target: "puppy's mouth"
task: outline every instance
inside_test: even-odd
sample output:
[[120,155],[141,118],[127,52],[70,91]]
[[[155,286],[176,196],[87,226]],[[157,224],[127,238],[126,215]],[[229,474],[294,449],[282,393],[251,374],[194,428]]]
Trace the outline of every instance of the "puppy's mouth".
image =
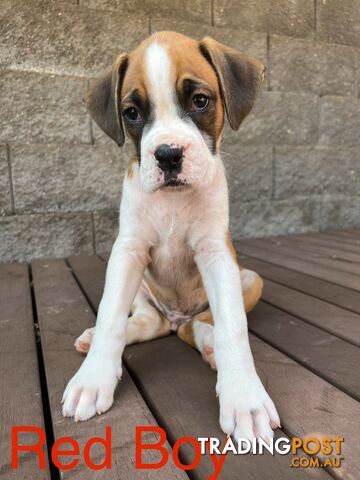
[[177,173],[166,172],[165,174],[163,187],[165,187],[176,188],[189,186],[188,184],[181,180],[177,177]]
[[165,186],[170,187],[174,187],[185,186],[186,184],[180,180],[176,179],[171,179],[167,181],[166,181],[164,185]]
[[166,180],[160,188],[163,190],[176,191],[178,192],[188,190],[191,188],[191,185],[180,180],[175,178],[171,178],[171,179]]

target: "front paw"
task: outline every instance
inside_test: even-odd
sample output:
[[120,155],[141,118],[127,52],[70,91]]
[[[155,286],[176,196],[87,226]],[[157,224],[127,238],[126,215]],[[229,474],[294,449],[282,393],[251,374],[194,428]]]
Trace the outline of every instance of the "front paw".
[[87,357],[78,371],[69,382],[66,388],[62,399],[63,407],[63,415],[66,417],[74,417],[76,421],[84,421],[92,417],[97,413],[100,414],[106,411],[112,406],[113,402],[114,393],[118,380],[121,376],[121,365],[120,367],[110,359],[99,355],[92,355]]
[[217,386],[220,404],[220,426],[225,433],[233,435],[236,441],[243,437],[250,440],[254,438],[261,438],[267,441],[274,436],[273,429],[280,427],[280,420],[275,406],[256,374],[244,380],[239,384],[228,382]]

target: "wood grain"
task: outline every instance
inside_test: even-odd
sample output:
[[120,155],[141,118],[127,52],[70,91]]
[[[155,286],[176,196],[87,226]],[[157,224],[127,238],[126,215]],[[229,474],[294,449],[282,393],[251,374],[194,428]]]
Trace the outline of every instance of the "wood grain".
[[301,244],[308,244],[312,245],[321,246],[338,249],[339,251],[352,253],[359,254],[359,247],[356,245],[346,244],[338,239],[327,236],[325,237],[319,234],[315,235],[305,234],[301,235],[292,235],[288,237],[283,236],[277,237],[269,237],[273,240],[281,240],[287,238],[296,241]]
[[[10,265],[0,265],[0,363],[1,367],[0,384],[0,478],[8,480],[28,480],[37,478],[50,479],[48,467],[43,471],[39,470],[37,456],[30,452],[19,452],[19,469],[14,471],[11,466],[11,427],[16,426],[35,426],[44,430],[44,422],[34,328],[28,267],[20,264],[12,264]],[[36,433],[27,433],[19,435],[19,441],[24,445],[35,445],[39,439]]]
[[354,397],[360,400],[360,378],[358,366],[360,365],[360,352],[359,348],[302,320],[261,301],[254,310],[248,316],[249,330],[259,336],[264,340],[313,371],[320,376]]
[[360,296],[358,292],[314,277],[309,275],[285,268],[283,266],[275,265],[253,257],[249,257],[239,254],[239,261],[242,265],[259,273],[263,278],[268,279],[283,285],[325,301],[327,303],[332,304],[360,314]]
[[353,273],[345,272],[340,272],[340,271],[328,266],[316,264],[316,263],[307,259],[305,255],[301,258],[285,255],[280,249],[269,244],[261,245],[261,246],[247,242],[242,241],[240,242],[234,242],[237,251],[248,256],[253,257],[293,270],[339,285],[358,291],[360,291],[360,276]]
[[360,263],[360,247],[357,252],[350,252],[342,250],[339,246],[332,247],[321,245],[310,244],[305,242],[301,239],[295,239],[291,236],[287,237],[269,238],[266,241],[274,244],[287,246],[295,248],[299,251],[306,251],[315,254],[321,258],[328,258],[349,263]]
[[265,279],[265,285],[262,297],[264,301],[304,320],[355,345],[360,346],[360,315],[328,303],[271,281]]
[[[359,263],[344,261],[339,258],[336,259],[313,252],[301,250],[295,245],[290,245],[279,240],[275,243],[265,239],[253,240],[250,242],[252,246],[269,249],[272,251],[281,253],[282,255],[300,259],[307,262],[311,262],[314,264],[324,266],[341,272],[348,272],[352,274],[360,274],[360,265]],[[243,242],[245,246],[248,242]]]

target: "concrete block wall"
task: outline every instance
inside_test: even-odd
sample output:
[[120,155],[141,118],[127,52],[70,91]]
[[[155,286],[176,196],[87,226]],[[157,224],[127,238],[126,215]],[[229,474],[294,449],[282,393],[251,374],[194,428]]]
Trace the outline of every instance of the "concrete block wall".
[[237,133],[226,127],[223,145],[223,156],[230,182],[231,226],[235,238],[360,226],[360,111],[359,107],[360,67],[360,9],[358,0],[116,0],[2,0],[0,15],[0,92],[1,104],[0,127],[0,261],[25,260],[38,257],[100,252],[110,248],[117,229],[117,212],[125,167],[131,153],[130,145],[121,150],[102,134],[86,113],[83,97],[90,80],[105,69],[120,52],[130,50],[150,33],[159,30],[175,30],[197,38],[208,35],[259,58],[268,66],[265,85],[254,109]]

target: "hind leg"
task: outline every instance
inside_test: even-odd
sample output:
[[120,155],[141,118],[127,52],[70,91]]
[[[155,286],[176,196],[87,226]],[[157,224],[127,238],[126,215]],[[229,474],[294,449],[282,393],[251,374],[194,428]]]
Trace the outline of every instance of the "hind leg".
[[216,365],[214,355],[213,318],[210,309],[208,309],[203,312],[195,316],[190,320],[180,326],[177,331],[179,338],[198,350],[201,354],[205,362],[209,364],[211,368],[216,369]]
[[[136,296],[131,309],[131,316],[129,317],[126,334],[126,345],[142,342],[167,335],[171,333],[170,322],[158,312],[158,310],[149,303],[147,295],[140,287],[139,291]],[[88,352],[96,327],[92,327],[85,330],[77,339],[74,345],[77,351],[84,353]]]
[[126,335],[126,343],[127,345],[141,342],[165,336],[171,333],[170,323],[154,306],[150,304],[146,293],[142,291],[141,287],[136,297],[132,306],[131,313],[128,323]]
[[[209,309],[195,316],[188,322],[180,326],[177,333],[180,339],[191,345],[201,353],[204,360],[209,364],[211,368],[216,369],[216,365],[214,355],[213,318],[210,309]],[[240,267],[241,275],[241,280],[244,298],[245,311],[248,312],[252,310],[260,298],[263,286],[263,282],[260,276],[254,272]]]

